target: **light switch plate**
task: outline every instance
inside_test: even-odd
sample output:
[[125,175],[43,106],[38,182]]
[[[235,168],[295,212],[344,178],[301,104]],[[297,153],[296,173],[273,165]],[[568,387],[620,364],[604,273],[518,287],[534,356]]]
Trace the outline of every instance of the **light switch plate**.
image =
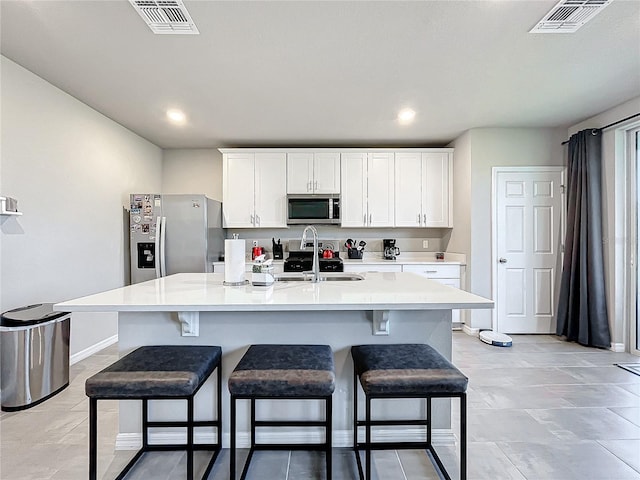
[[422,245],[422,247],[426,249],[427,248],[429,247],[429,243],[428,240],[423,240]]

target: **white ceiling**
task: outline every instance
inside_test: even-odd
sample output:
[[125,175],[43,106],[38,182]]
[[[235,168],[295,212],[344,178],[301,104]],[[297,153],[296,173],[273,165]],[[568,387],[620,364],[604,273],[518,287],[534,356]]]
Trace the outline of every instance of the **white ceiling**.
[[[2,54],[162,148],[199,148],[233,146],[308,145],[443,146],[467,129],[481,127],[565,127],[640,95],[640,0],[616,0],[576,33],[557,35],[528,34],[529,30],[556,4],[556,0],[398,1],[184,1],[201,35],[154,35],[127,0],[0,0],[1,50]],[[163,114],[168,107],[182,108],[189,118],[186,126],[170,126]],[[408,105],[418,113],[411,126],[400,126],[395,119],[398,110]]]

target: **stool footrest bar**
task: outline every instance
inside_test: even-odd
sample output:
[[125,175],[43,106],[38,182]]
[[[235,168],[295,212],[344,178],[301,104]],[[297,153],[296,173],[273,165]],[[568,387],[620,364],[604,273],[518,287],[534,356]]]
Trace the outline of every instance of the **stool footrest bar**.
[[323,426],[327,425],[325,421],[255,421],[255,426],[258,427],[276,426],[289,427],[302,427]]
[[[389,426],[396,425],[420,425],[427,426],[430,422],[427,420],[373,420],[368,423],[372,426],[381,425],[385,425]],[[363,420],[360,420],[356,422],[358,426],[366,426],[367,422]]]

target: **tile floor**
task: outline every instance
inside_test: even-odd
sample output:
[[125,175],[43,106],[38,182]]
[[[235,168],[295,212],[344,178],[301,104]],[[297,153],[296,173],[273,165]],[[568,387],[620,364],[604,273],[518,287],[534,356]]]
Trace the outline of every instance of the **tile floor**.
[[[460,332],[454,332],[454,363],[469,376],[469,479],[503,480],[558,480],[585,479],[606,480],[640,479],[640,377],[613,365],[619,362],[640,362],[639,357],[588,348],[565,342],[553,336],[515,336],[512,348],[492,347]],[[117,359],[117,350],[114,345],[71,367],[71,384],[64,392],[31,410],[0,414],[0,480],[83,480],[87,478],[87,402],[83,392],[85,378]],[[324,460],[321,454],[305,452],[258,452],[251,465],[248,480],[291,480],[324,479]],[[374,454],[375,478],[382,480],[416,480],[439,478],[423,453],[415,451],[381,451]],[[102,402],[100,409],[100,470],[108,480],[127,462],[132,452],[113,451],[117,430],[117,402]],[[149,455],[127,478],[153,480],[184,479],[184,454],[174,452]],[[334,453],[335,480],[355,480],[357,476],[353,455],[348,449],[336,449]],[[208,480],[228,479],[227,451],[223,452]],[[457,477],[455,452],[449,447],[441,447],[441,455]]]

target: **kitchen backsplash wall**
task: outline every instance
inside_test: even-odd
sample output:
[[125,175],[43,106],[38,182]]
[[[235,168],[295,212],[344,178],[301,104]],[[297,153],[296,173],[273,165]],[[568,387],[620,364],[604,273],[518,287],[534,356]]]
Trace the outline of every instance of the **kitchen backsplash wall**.
[[[349,238],[358,242],[363,239],[366,243],[365,252],[382,253],[382,239],[394,237],[397,241],[396,246],[400,248],[400,252],[431,252],[446,251],[451,229],[421,229],[399,228],[373,229],[347,229],[321,224],[318,228],[319,239],[338,239],[340,252],[345,252],[344,242]],[[271,255],[272,249],[272,239],[280,240],[285,247],[289,240],[300,240],[304,226],[293,226],[287,229],[226,229],[226,238],[231,238],[233,234],[238,234],[239,238],[246,240],[247,255],[249,253],[254,240]],[[423,243],[426,239],[428,247],[424,248]],[[288,255],[286,250],[284,256]]]

